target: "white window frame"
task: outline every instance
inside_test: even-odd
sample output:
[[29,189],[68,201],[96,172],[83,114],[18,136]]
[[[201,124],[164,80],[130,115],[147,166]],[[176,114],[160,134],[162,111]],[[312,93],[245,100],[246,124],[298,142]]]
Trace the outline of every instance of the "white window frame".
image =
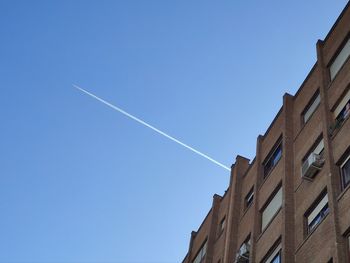
[[261,229],[264,230],[271,221],[282,206],[282,186],[279,186],[279,189],[275,192],[273,197],[271,198],[269,202],[263,209],[261,213]]
[[350,55],[350,39],[349,37],[344,45],[343,45],[341,50],[337,55],[331,64],[329,68],[331,81],[333,80],[338,73],[349,57]]

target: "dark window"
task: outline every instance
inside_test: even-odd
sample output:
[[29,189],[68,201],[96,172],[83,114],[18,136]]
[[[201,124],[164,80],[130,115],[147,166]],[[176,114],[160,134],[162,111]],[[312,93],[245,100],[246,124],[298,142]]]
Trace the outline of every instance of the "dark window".
[[280,159],[282,155],[282,144],[281,139],[275,148],[274,148],[272,152],[264,163],[264,178],[267,176],[276,165]]
[[254,196],[254,188],[252,188],[246,196],[245,199],[245,209],[249,208],[253,202]]
[[350,183],[350,154],[345,161],[342,164],[340,168],[341,168],[341,172],[342,184],[343,189],[347,187]]
[[322,222],[322,221],[326,216],[329,212],[328,200],[328,196],[326,192],[321,199],[317,202],[309,212],[306,217],[307,219],[307,225],[308,233],[309,233],[316,228],[316,226]]

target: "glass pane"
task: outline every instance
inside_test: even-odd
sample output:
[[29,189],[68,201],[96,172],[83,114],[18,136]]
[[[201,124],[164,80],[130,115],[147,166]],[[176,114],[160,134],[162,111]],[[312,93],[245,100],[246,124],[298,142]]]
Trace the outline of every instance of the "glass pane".
[[281,262],[281,258],[280,253],[270,262],[273,263],[280,263]]

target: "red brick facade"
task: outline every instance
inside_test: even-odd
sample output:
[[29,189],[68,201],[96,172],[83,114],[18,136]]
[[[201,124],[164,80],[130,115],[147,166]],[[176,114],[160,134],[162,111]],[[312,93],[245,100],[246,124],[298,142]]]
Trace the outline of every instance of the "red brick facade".
[[[274,262],[275,253],[279,252],[281,262],[314,263],[340,262],[349,263],[350,205],[350,184],[345,185],[348,181],[346,172],[347,162],[350,152],[350,112],[337,121],[336,113],[344,101],[344,96],[350,92],[350,55],[342,63],[335,76],[330,75],[331,67],[336,67],[337,57],[346,53],[346,43],[350,43],[350,2],[345,8],[325,39],[316,43],[317,61],[302,85],[294,96],[285,93],[283,100],[283,106],[264,135],[257,137],[256,158],[252,161],[237,155],[236,162],[232,166],[230,184],[224,196],[214,195],[212,208],[198,230],[192,232],[189,249],[183,263],[195,263],[198,252],[205,245],[205,254],[200,261],[204,263],[263,262]],[[310,154],[322,164],[312,179],[301,175],[310,171]],[[237,262],[236,257],[240,249],[242,256],[246,247],[241,245],[249,239],[248,260],[241,256]],[[313,149],[322,139],[323,151],[319,154],[312,154]],[[262,230],[263,216],[269,216],[270,210],[275,212],[265,227]],[[247,207],[246,196],[254,189],[253,203]],[[280,201],[274,195],[280,186],[282,190],[281,205],[276,208]],[[282,152],[280,157],[276,143],[280,140]],[[320,97],[319,104],[313,108],[318,93]],[[327,206],[321,207],[322,201],[326,195]],[[305,171],[301,169],[305,163]]]

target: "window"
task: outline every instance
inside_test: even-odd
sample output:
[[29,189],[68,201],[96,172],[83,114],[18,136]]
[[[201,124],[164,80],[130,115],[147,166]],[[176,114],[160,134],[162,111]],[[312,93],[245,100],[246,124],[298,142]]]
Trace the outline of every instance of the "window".
[[201,263],[203,260],[206,254],[207,245],[207,241],[205,241],[201,247],[194,260],[193,259],[193,263]]
[[246,196],[245,199],[245,209],[249,208],[253,202],[254,196],[254,187],[253,187]]
[[304,111],[302,115],[303,123],[306,123],[312,115],[316,109],[319,104],[320,104],[320,100],[321,100],[319,91],[318,90],[312,98],[308,105]]
[[250,234],[242,244],[239,249],[236,255],[236,263],[249,263],[250,247],[251,247]]
[[279,242],[279,244],[271,253],[267,258],[268,259],[263,260],[263,263],[280,263],[281,261],[281,245]]
[[219,228],[219,234],[224,230],[226,222],[226,218],[225,217],[221,220]]
[[333,61],[330,66],[330,75],[332,81],[336,75],[339,71],[348,58],[350,54],[350,39],[348,39],[345,44],[340,51]]
[[263,231],[268,224],[273,218],[280,208],[282,204],[282,187],[280,186],[277,192],[275,192],[273,196],[265,207],[262,212],[262,229]]
[[350,153],[349,155],[341,165],[340,167],[341,173],[342,187],[343,189],[347,187],[350,183]]
[[341,126],[342,123],[349,117],[350,113],[350,89],[349,89],[334,111],[334,115],[336,122],[336,126]]
[[282,143],[281,139],[280,139],[276,147],[274,147],[270,154],[269,154],[267,159],[265,160],[263,164],[264,166],[264,178],[267,176],[276,165],[280,159],[282,155]]
[[329,212],[328,201],[328,196],[326,192],[325,192],[322,197],[313,207],[306,217],[307,219],[307,227],[308,233],[315,229],[318,224],[320,224]]

